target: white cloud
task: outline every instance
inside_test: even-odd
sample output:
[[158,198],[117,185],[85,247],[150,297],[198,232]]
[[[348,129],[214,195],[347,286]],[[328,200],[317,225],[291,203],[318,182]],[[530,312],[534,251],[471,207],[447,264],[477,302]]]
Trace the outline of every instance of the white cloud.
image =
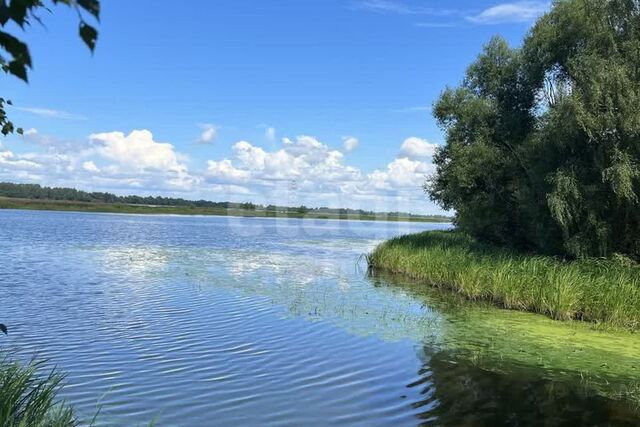
[[429,161],[405,157],[394,159],[384,168],[364,175],[359,169],[344,163],[344,155],[310,136],[300,136],[293,139],[284,138],[280,149],[269,151],[245,141],[240,141],[233,145],[233,158],[208,162],[207,183],[216,185],[233,184],[248,188],[254,196],[267,203],[280,203],[360,207],[383,210],[396,210],[401,207],[415,211],[415,207],[429,203],[421,188],[427,175],[433,173],[434,167]]
[[431,107],[427,105],[423,106],[418,106],[403,108],[396,109],[391,111],[397,113],[412,113],[425,112],[429,112],[431,111]]
[[430,174],[435,170],[433,164],[405,158],[398,158],[387,165],[386,170],[377,170],[368,175],[368,179],[369,183],[373,188],[381,190],[397,190],[409,188],[419,189],[424,182],[426,176]]
[[265,131],[265,138],[270,141],[274,141],[276,137],[276,129],[273,127],[268,127]]
[[453,27],[465,21],[477,24],[496,24],[514,22],[530,22],[548,10],[550,6],[550,1],[531,0],[518,1],[498,4],[480,11],[471,9],[466,10],[428,7],[404,0],[355,0],[352,4],[354,9],[378,13],[418,16],[447,17],[450,19],[446,22],[416,22],[414,26],[432,28],[442,28]]
[[423,158],[432,157],[435,153],[435,151],[438,146],[437,144],[429,143],[427,140],[416,137],[408,137],[403,143],[401,147],[401,153],[406,156],[413,159],[418,158]]
[[119,176],[124,179],[132,180],[136,177],[145,177],[147,182],[155,180],[154,186],[163,185],[177,189],[189,189],[198,182],[197,178],[190,174],[187,167],[181,160],[184,156],[179,155],[172,144],[156,142],[151,132],[147,130],[134,130],[128,136],[121,132],[113,132],[94,134],[90,135],[90,143],[97,154],[105,159],[115,161],[114,165],[104,169],[104,172],[108,173],[114,177]]
[[456,27],[458,24],[454,22],[419,22],[414,24],[414,26],[421,28],[449,28]]
[[98,173],[101,171],[100,170],[93,161],[85,161],[84,163],[83,161],[82,168],[86,171],[92,173]]
[[342,138],[343,142],[343,147],[346,152],[351,152],[355,150],[358,147],[359,143],[359,139],[352,136],[345,136]]
[[492,24],[512,22],[527,22],[532,21],[544,13],[549,9],[550,3],[539,1],[521,1],[519,2],[499,4],[488,8],[476,15],[467,17],[469,21],[480,24]]
[[262,181],[301,179],[312,179],[324,177],[325,180],[333,180],[344,177],[352,173],[354,169],[343,165],[343,154],[336,150],[333,150],[313,137],[309,136],[300,136],[294,139],[284,138],[281,149],[274,151],[266,151],[245,141],[240,141],[233,146],[233,152],[238,164],[238,168],[249,172],[252,179]]
[[121,132],[98,133],[90,135],[90,140],[97,148],[99,154],[107,159],[112,160],[130,169],[143,171],[147,169],[178,172],[184,172],[187,168],[180,162],[172,144],[154,141],[152,133],[147,130],[134,130],[128,136]]
[[203,129],[197,141],[203,144],[209,144],[214,142],[217,137],[218,133],[218,127],[212,124],[203,124],[199,126]]
[[8,150],[0,151],[0,167],[15,170],[34,170],[41,169],[42,165],[37,162],[32,160],[27,157],[14,155],[14,153]]
[[45,108],[31,107],[14,107],[14,109],[47,118],[63,119],[68,120],[87,120],[87,118],[83,116],[59,110]]
[[422,15],[443,16],[447,16],[459,14],[460,12],[452,9],[436,8],[427,7],[408,4],[408,2],[397,0],[359,0],[353,3],[353,8],[378,13],[390,13],[408,15]]
[[207,174],[209,178],[213,178],[219,182],[246,182],[250,177],[250,172],[248,171],[235,168],[229,159],[223,159],[225,160],[218,161],[208,160]]
[[[361,208],[381,211],[400,210],[438,212],[428,201],[421,188],[425,177],[434,170],[428,156],[411,156],[406,153],[378,169],[367,173],[346,163],[345,155],[314,137],[303,135],[293,138],[283,138],[279,147],[270,150],[243,140],[232,145],[232,155],[228,158],[214,158],[204,161],[193,170],[186,166],[190,162],[169,143],[156,141],[149,130],[137,130],[127,134],[120,132],[97,133],[82,141],[66,141],[47,137],[51,142],[46,145],[32,145],[33,152],[17,153],[4,146],[0,149],[0,180],[35,182],[46,185],[82,188],[91,191],[107,191],[123,194],[157,194],[190,198],[203,198],[212,200],[251,201],[257,203]],[[424,147],[420,144],[411,147],[424,155]],[[31,137],[46,138],[33,129]],[[8,144],[20,144],[18,140]]]
[[30,128],[25,130],[23,134],[24,141],[31,143],[45,146],[50,145],[55,141],[51,138],[38,132],[38,130],[34,128]]

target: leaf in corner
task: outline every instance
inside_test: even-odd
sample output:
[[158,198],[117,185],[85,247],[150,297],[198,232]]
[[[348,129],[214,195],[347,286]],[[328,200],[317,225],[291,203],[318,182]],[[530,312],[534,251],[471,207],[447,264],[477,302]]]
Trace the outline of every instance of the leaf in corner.
[[11,61],[8,65],[8,72],[26,82],[28,81],[27,72],[26,66],[22,63],[17,61]]
[[80,25],[79,34],[81,38],[93,53],[95,46],[97,40],[98,34],[97,30],[93,27],[81,21]]
[[100,5],[99,0],[77,0],[77,3],[84,9],[91,14],[97,19],[99,20],[100,10]]
[[8,334],[8,332],[7,328],[4,324],[0,324],[0,331],[6,335]]

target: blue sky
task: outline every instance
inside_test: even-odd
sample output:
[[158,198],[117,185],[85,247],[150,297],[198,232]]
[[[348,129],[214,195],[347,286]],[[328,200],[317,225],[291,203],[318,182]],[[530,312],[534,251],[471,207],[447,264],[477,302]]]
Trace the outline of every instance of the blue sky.
[[467,66],[493,34],[499,34],[517,46],[536,17],[549,7],[541,1],[337,0],[192,0],[185,2],[149,0],[123,1],[103,0],[97,52],[92,56],[77,38],[77,16],[62,6],[42,16],[45,26],[33,25],[21,36],[30,43],[35,64],[28,85],[6,76],[2,94],[15,102],[10,117],[28,131],[25,137],[14,136],[0,141],[0,179],[123,193],[175,195],[181,197],[316,206],[342,206],[380,210],[403,210],[421,213],[439,213],[419,187],[432,170],[431,157],[434,147],[444,139],[430,114],[430,106],[445,86],[459,83]]

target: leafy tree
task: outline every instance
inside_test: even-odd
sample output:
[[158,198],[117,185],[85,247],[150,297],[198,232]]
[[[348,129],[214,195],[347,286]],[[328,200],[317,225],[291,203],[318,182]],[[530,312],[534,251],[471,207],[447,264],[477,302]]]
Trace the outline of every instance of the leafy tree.
[[435,105],[434,115],[446,132],[446,145],[433,157],[438,172],[424,185],[431,198],[446,208],[456,210],[456,223],[463,229],[483,240],[576,257],[609,255],[618,252],[640,259],[640,0],[555,0],[550,12],[541,17],[526,37],[522,48],[510,48],[502,38],[493,38],[468,70],[460,87],[446,89]]
[[[43,0],[0,0],[0,68],[6,73],[14,76],[25,82],[28,82],[28,70],[32,68],[32,60],[28,45],[15,36],[5,30],[15,24],[23,30],[34,22],[42,23],[40,13],[47,12],[51,10]],[[99,0],[49,0],[53,6],[61,4],[74,8],[77,12],[79,20],[79,36],[91,51],[94,50],[98,35],[97,30],[85,21],[84,14],[88,13],[98,20],[100,13],[100,5]],[[15,131],[21,134],[22,128],[15,129],[14,125],[8,118],[5,109],[6,105],[13,105],[10,100],[0,97],[0,132],[5,136]]]

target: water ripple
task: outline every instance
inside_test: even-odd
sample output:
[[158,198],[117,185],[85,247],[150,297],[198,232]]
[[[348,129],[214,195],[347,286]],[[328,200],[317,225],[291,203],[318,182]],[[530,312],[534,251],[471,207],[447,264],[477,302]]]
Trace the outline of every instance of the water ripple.
[[421,346],[428,342],[436,348],[444,331],[441,314],[407,291],[376,285],[355,269],[356,257],[386,237],[430,227],[421,224],[321,223],[243,219],[127,216],[31,212],[0,212],[3,225],[0,241],[0,286],[3,293],[2,321],[12,326],[7,346],[26,359],[36,353],[68,374],[63,396],[87,419],[101,406],[99,425],[137,425],[157,419],[160,426],[261,425],[354,425],[361,426],[409,425],[447,421],[438,410],[449,405],[442,395],[443,383],[459,384],[472,371],[423,354]]

